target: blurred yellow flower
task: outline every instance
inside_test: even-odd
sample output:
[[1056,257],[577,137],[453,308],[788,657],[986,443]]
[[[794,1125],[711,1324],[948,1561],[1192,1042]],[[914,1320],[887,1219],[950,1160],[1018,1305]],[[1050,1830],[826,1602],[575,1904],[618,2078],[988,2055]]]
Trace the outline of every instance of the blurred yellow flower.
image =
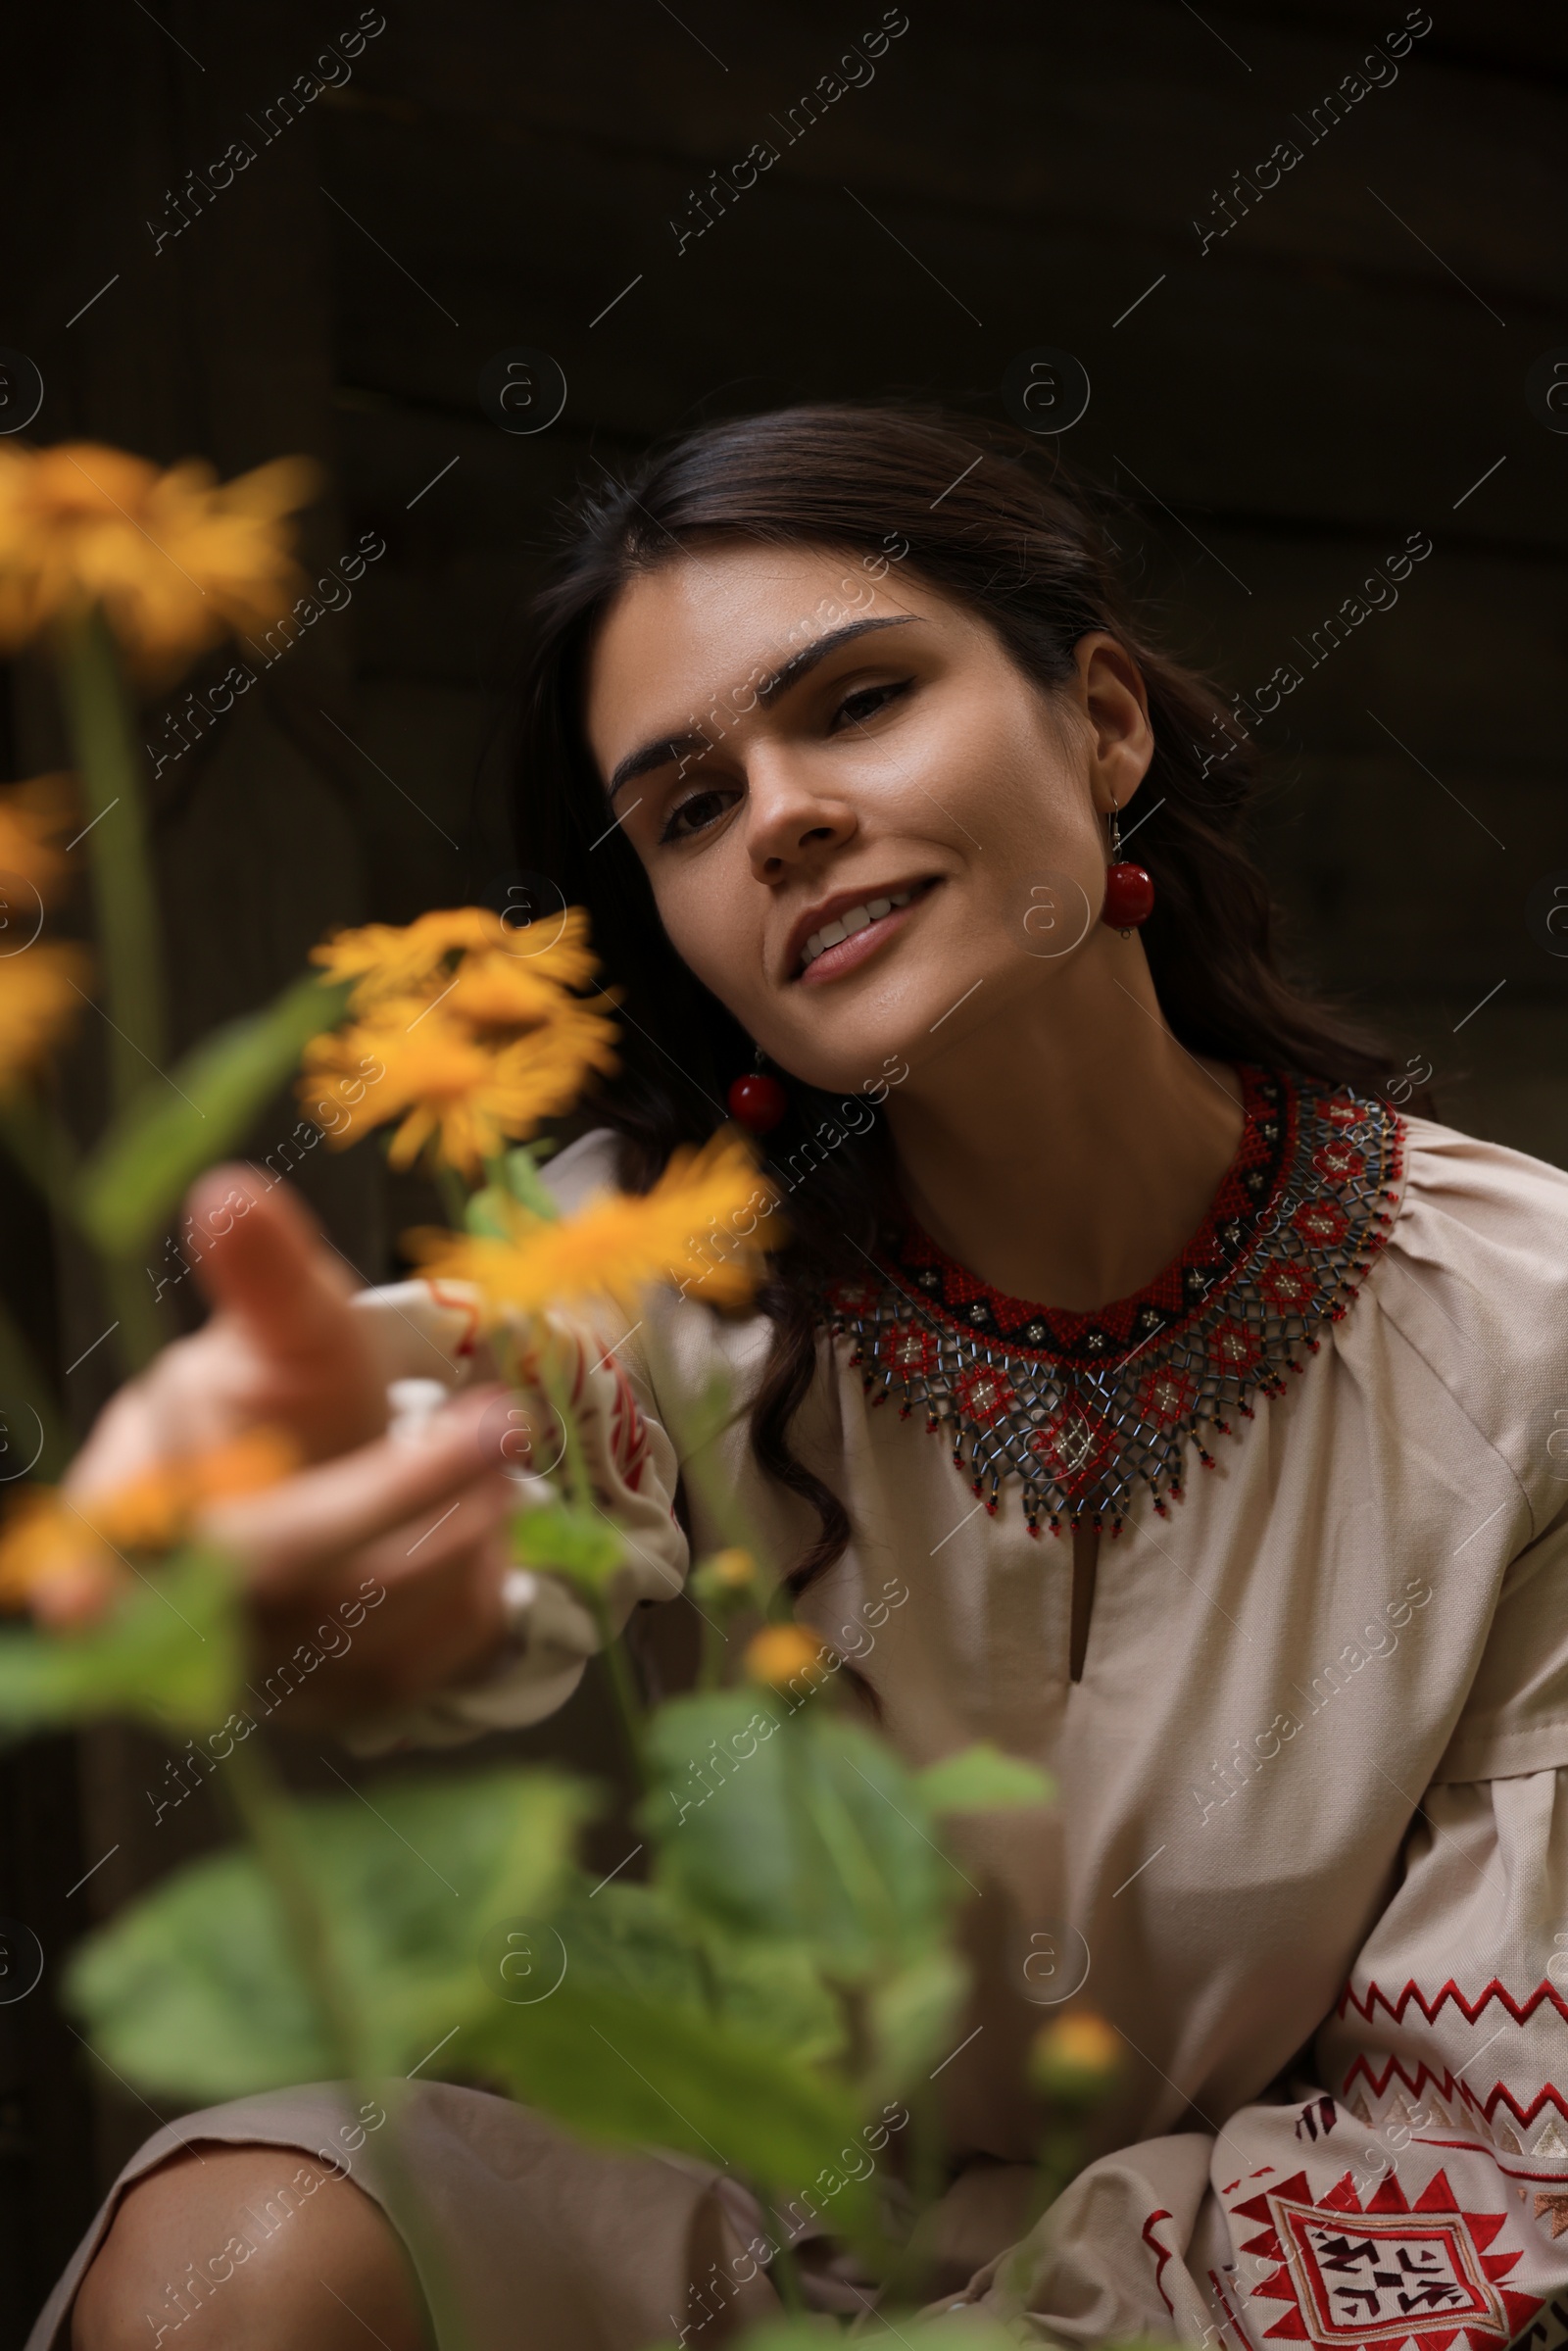
[[761,1579],[756,1561],[748,1550],[737,1546],[721,1549],[699,1562],[690,1577],[689,1588],[697,1602],[732,1615],[761,1597]]
[[[614,1068],[613,1027],[602,1012],[557,990],[548,1019],[521,1036],[491,1042],[451,1011],[450,1003],[387,1000],[366,1020],[314,1039],[305,1053],[298,1097],[336,1148],[347,1148],[360,1129],[338,1109],[356,1084],[364,1087],[364,1126],[374,1127],[401,1120],[388,1151],[392,1165],[405,1168],[429,1145],[447,1165],[475,1180],[508,1141],[534,1133],[543,1120],[571,1108],[589,1072]],[[372,1061],[382,1073],[367,1081],[364,1072]]]
[[1090,2104],[1106,2093],[1123,2065],[1122,2037],[1096,2011],[1084,2009],[1050,2022],[1039,2030],[1030,2045],[1027,2070],[1036,2090],[1061,2104]]
[[37,1064],[81,1006],[90,978],[91,960],[84,948],[71,943],[37,942],[20,953],[0,958],[0,1097],[11,1091]]
[[[587,910],[575,907],[534,923],[513,927],[490,909],[471,906],[431,911],[406,926],[375,924],[340,931],[312,951],[312,960],[321,964],[329,982],[357,981],[350,1008],[362,1013],[381,1000],[416,992],[441,971],[448,957],[457,953],[481,956],[488,968],[492,955],[504,958],[517,973],[516,1003],[526,1002],[525,979],[570,989],[587,986],[597,970],[597,960],[588,946]],[[532,1011],[504,1017],[538,1018]]]
[[[314,1041],[305,1053],[299,1098],[335,1146],[346,1147],[362,1129],[401,1121],[389,1151],[393,1166],[407,1166],[422,1151],[474,1180],[507,1141],[525,1139],[545,1120],[570,1109],[591,1073],[611,1074],[616,1066],[612,990],[586,1000],[571,991],[590,982],[598,965],[587,945],[587,914],[576,907],[542,925],[514,929],[485,907],[439,909],[404,927],[377,924],[340,932],[312,952],[329,981],[353,983],[349,1005],[359,1021]],[[362,1119],[343,1118],[343,1107],[368,1096]],[[524,943],[536,928],[541,942],[531,954]]]
[[287,611],[300,583],[284,519],[315,496],[318,470],[305,459],[276,460],[220,486],[210,465],[189,460],[166,471],[149,462],[102,445],[77,441],[41,450],[0,442],[0,648],[15,649],[54,622],[74,620],[99,606],[125,654],[144,674],[169,675],[227,633],[268,628]]
[[509,1202],[505,1240],[421,1229],[406,1236],[404,1244],[428,1279],[470,1282],[481,1292],[492,1322],[579,1298],[604,1298],[632,1312],[645,1289],[665,1284],[716,1306],[736,1307],[749,1301],[777,1235],[762,1233],[762,1210],[773,1189],[760,1174],[749,1142],[723,1132],[698,1151],[677,1150],[658,1183],[645,1195],[601,1194],[571,1218],[547,1222]]
[[747,1646],[741,1662],[748,1679],[780,1691],[805,1673],[819,1679],[826,1677],[828,1650],[820,1639],[803,1626],[791,1623],[763,1628]]
[[[20,879],[46,901],[57,888],[67,871],[64,852],[56,846],[56,837],[74,824],[77,812],[70,775],[52,772],[0,790],[0,898],[8,878]],[[8,905],[0,907],[10,931],[25,920],[26,908]]]
[[737,1545],[720,1550],[704,1563],[708,1573],[719,1588],[729,1591],[750,1591],[756,1589],[759,1579],[757,1563],[749,1551]]
[[186,1538],[206,1505],[266,1489],[299,1466],[299,1445],[281,1430],[261,1426],[226,1444],[158,1464],[122,1486],[97,1494],[77,1494],[35,1485],[14,1501],[0,1537],[0,1608],[29,1605],[40,1619],[59,1626],[83,1622],[99,1612],[130,1575],[124,1552],[165,1552]]

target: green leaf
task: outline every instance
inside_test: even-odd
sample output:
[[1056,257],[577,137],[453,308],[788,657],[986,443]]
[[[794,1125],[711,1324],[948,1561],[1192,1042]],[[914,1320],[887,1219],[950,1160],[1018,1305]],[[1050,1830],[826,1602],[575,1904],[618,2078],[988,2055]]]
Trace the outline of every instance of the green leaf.
[[[372,1796],[300,1802],[291,1821],[303,1868],[318,1894],[331,1950],[353,2007],[363,2072],[405,2074],[452,2034],[437,2071],[457,2078],[478,2067],[476,2026],[500,2007],[485,1936],[551,1907],[575,1830],[592,1806],[585,1786],[552,1772],[506,1770],[455,1779],[378,1785]],[[68,1974],[68,1994],[107,2062],[147,2092],[197,2104],[338,2074],[343,2057],[325,2038],[299,1973],[276,1890],[252,1852],[235,1849],[180,1870],[81,1946]]]
[[514,1558],[522,1566],[565,1576],[591,1598],[600,1596],[626,1557],[625,1544],[617,1529],[601,1514],[562,1502],[552,1502],[515,1512],[511,1520]]
[[868,1988],[867,2020],[878,2056],[875,2083],[891,2092],[929,2074],[932,2063],[951,2049],[960,2007],[971,1985],[971,1972],[967,1963],[949,1947],[939,1946]]
[[803,1941],[829,1975],[849,1984],[911,1960],[930,1947],[964,1881],[938,1848],[916,1781],[883,1742],[808,1700],[793,1718],[759,1693],[731,1690],[675,1700],[658,1709],[648,1733],[650,1793],[640,1809],[639,1826],[660,1844],[659,1878],[697,1921],[729,1934]]
[[69,1634],[29,1630],[0,1635],[0,1732],[24,1732],[54,1724],[129,1714],[183,1731],[209,1727],[225,1716],[242,1682],[242,1654],[230,1566],[216,1552],[189,1547],[173,1553],[155,1574],[146,1576],[96,1625]]
[[[576,1978],[570,1966],[553,1996],[531,2007],[495,2002],[488,2024],[475,2035],[487,2062],[519,2099],[558,2116],[582,2137],[622,2145],[670,2147],[759,2180],[784,2198],[805,2194],[817,2174],[853,2138],[860,2114],[852,2092],[722,2020]],[[862,2183],[852,2183],[837,2205],[846,2226],[863,2227],[869,2208]]]
[[508,1187],[513,1197],[533,1213],[549,1221],[559,1221],[560,1207],[554,1195],[547,1189],[538,1172],[538,1161],[556,1148],[553,1141],[545,1144],[517,1145],[506,1153],[504,1165]]
[[508,1195],[494,1184],[488,1184],[468,1196],[464,1207],[463,1222],[467,1233],[477,1237],[503,1241],[512,1238],[512,1229],[507,1219]]
[[1050,1775],[1030,1764],[1003,1752],[990,1741],[979,1741],[915,1774],[915,1783],[928,1809],[936,1815],[1041,1806],[1053,1801],[1056,1790]]
[[846,2036],[842,2008],[823,1984],[805,1943],[727,1936],[709,1926],[699,1937],[691,1918],[661,1886],[619,1882],[592,1889],[582,1878],[549,1918],[569,1951],[573,1982],[617,1989],[703,2015],[716,2013],[760,2042],[789,2052],[797,2063],[816,2063],[840,2054]]
[[336,1024],[346,1007],[350,989],[308,977],[291,985],[268,1007],[217,1029],[178,1063],[170,1077],[151,1079],[110,1129],[76,1182],[76,1210],[90,1237],[112,1256],[133,1252],[153,1233],[195,1176],[223,1155],[241,1139],[254,1116],[289,1076],[309,1039]]

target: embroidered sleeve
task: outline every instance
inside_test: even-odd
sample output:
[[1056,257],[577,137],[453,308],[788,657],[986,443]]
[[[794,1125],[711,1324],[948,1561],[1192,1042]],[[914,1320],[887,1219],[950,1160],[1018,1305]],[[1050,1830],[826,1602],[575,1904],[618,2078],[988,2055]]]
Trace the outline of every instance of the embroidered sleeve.
[[[609,1615],[617,1632],[639,1601],[672,1598],[683,1587],[688,1545],[671,1507],[677,1473],[673,1449],[662,1426],[642,1409],[623,1366],[585,1324],[556,1314],[539,1322],[535,1345],[550,1349],[572,1404],[587,1472],[598,1505],[622,1534],[625,1554],[609,1595]],[[504,1594],[510,1632],[509,1644],[485,1679],[441,1692],[345,1735],[345,1744],[359,1754],[463,1742],[490,1730],[525,1727],[555,1712],[573,1691],[600,1641],[592,1615],[562,1578],[514,1568],[508,1575]],[[493,1373],[465,1293],[417,1282],[363,1294],[362,1309],[372,1314],[395,1404],[403,1382],[430,1384],[430,1400]],[[530,1467],[514,1470],[519,1507],[538,1506],[556,1497],[549,1447],[529,1426]]]
[[[975,2276],[968,2296],[1002,2319],[1029,2316],[1047,2330],[1090,2307],[1112,2314],[1115,2331],[1174,2334],[1189,2345],[1254,2351],[1278,2344],[1351,2351],[1556,2351],[1568,2334],[1568,1768],[1428,1790],[1407,1842],[1403,1878],[1312,2047],[1312,2073],[1284,2099],[1213,2117],[1213,2131],[1154,2140],[1091,2164],[1030,2237]],[[1202,2149],[1206,2180],[1192,2169]]]

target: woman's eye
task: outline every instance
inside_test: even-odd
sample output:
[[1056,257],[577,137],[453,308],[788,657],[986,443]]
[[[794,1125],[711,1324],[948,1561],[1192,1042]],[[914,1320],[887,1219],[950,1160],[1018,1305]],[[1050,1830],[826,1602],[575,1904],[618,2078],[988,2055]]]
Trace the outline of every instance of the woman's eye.
[[840,704],[834,715],[834,730],[842,724],[861,724],[907,691],[912,681],[907,679],[855,690]]
[[680,803],[669,812],[660,836],[661,843],[682,839],[708,828],[725,812],[734,796],[714,789],[696,793]]

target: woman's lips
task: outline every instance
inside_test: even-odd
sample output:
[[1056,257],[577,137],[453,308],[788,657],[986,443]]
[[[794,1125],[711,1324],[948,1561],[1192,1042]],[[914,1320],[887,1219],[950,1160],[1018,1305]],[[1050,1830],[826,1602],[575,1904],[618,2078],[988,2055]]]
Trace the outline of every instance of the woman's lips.
[[893,909],[820,954],[799,973],[796,984],[806,987],[827,984],[859,965],[900,930],[927,900],[937,884],[933,881],[922,884],[906,906]]

